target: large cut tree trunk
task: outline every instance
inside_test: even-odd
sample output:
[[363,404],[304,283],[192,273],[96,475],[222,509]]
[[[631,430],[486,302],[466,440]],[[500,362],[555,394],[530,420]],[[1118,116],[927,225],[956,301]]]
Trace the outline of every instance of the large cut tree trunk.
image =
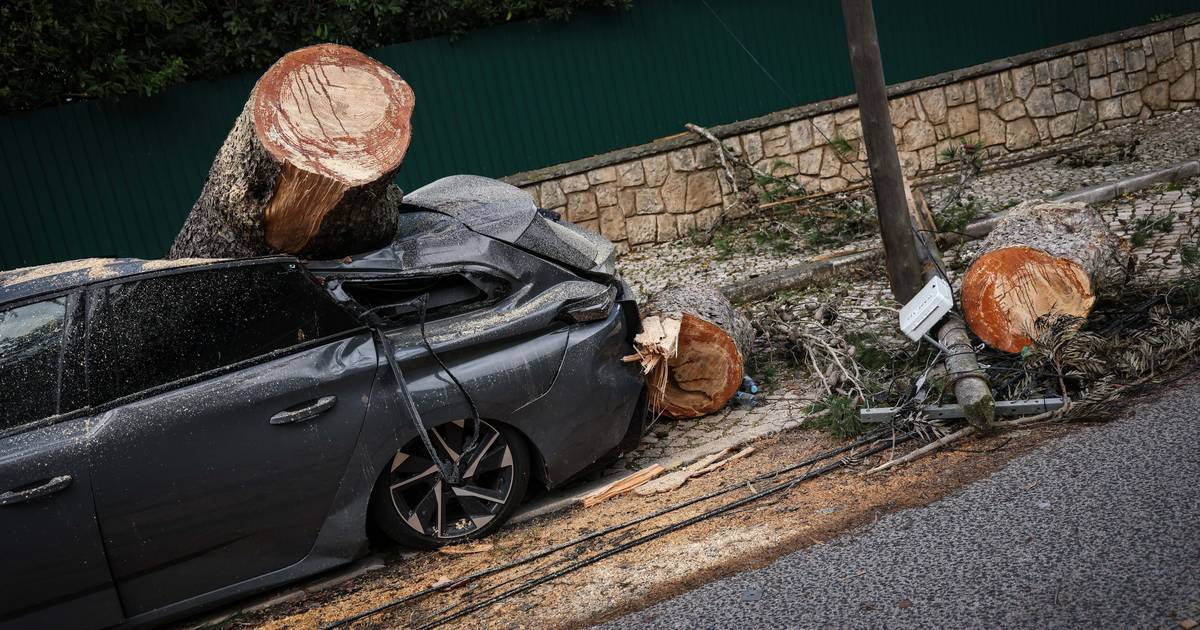
[[1007,352],[1019,352],[1032,341],[1036,319],[1044,315],[1059,314],[1087,318],[1099,291],[1109,285],[1124,281],[1129,260],[1128,248],[1095,211],[1082,203],[1051,203],[1033,202],[1016,207],[1006,213],[981,245],[980,253],[965,275],[962,288],[962,306],[970,328],[988,345]]
[[389,242],[394,235],[399,192],[391,183],[409,145],[414,94],[406,82],[390,68],[348,47],[324,44],[293,51],[276,62],[258,81],[217,156],[202,191],[169,252],[168,257],[241,257],[283,252],[310,258],[333,258],[368,250]]
[[648,376],[651,406],[665,415],[678,419],[702,416],[719,410],[733,397],[742,382],[745,361],[749,355],[753,338],[752,326],[715,287],[686,285],[662,290],[643,309],[643,332],[634,340],[637,354],[628,358],[642,361]]

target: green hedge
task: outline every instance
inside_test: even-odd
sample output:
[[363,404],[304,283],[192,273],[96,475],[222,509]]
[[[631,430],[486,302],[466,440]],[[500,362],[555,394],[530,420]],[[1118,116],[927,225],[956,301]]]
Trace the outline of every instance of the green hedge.
[[567,20],[577,9],[600,6],[628,7],[632,0],[309,0],[286,2],[271,0],[0,0],[0,113],[8,113],[82,99],[155,94],[167,86],[194,78],[215,78],[243,70],[265,68],[287,51],[319,42],[342,43],[362,49],[441,35],[460,36],[468,31],[508,21],[532,19]]

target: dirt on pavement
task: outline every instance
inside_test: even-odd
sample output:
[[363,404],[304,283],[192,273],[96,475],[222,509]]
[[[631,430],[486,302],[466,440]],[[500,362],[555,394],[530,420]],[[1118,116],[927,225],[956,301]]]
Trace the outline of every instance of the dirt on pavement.
[[[891,457],[888,451],[617,554],[447,623],[445,627],[478,628],[580,628],[634,611],[727,574],[767,564],[779,555],[825,541],[856,527],[867,525],[888,512],[929,503],[1001,467],[1005,462],[1070,427],[1059,425],[1004,433],[975,440],[878,476],[864,477],[861,473]],[[756,442],[757,452],[735,464],[691,481],[676,491],[649,497],[625,495],[588,509],[578,508],[507,528],[484,541],[465,545],[476,553],[430,552],[388,563],[388,567],[336,587],[253,613],[243,613],[225,622],[228,627],[296,628],[322,627],[418,591],[521,558],[540,550],[728,486],[742,486],[726,494],[565,550],[542,559],[445,592],[439,592],[351,623],[352,628],[419,627],[586,557],[772,485],[770,479],[749,484],[745,481],[842,444],[814,430],[793,430]]]

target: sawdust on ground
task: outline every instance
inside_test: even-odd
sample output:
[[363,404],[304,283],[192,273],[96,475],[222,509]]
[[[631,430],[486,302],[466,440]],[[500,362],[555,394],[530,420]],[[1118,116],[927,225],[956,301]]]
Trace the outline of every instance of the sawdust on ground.
[[223,259],[193,258],[165,259],[148,260],[105,258],[89,258],[21,268],[0,272],[0,288],[10,287],[40,279],[70,273],[82,273],[82,282],[94,282],[116,277],[120,263],[141,262],[139,270],[144,272],[216,262]]
[[[675,532],[468,615],[446,627],[477,628],[567,628],[582,627],[634,611],[727,574],[764,565],[783,554],[815,544],[872,522],[887,512],[927,504],[981,477],[1068,427],[1056,426],[1007,433],[978,440],[900,468],[896,473],[867,478],[861,472],[889,458],[886,451],[860,463]],[[795,430],[756,442],[757,452],[744,460],[688,483],[679,490],[651,497],[625,495],[588,509],[576,509],[508,528],[489,538],[490,551],[459,556],[434,552],[390,563],[388,567],[340,586],[252,614],[241,614],[229,622],[234,626],[278,629],[319,627],[442,582],[446,582],[732,484],[744,484],[746,480],[840,444],[814,430]],[[352,624],[354,628],[409,627],[458,602],[475,603],[568,563],[750,493],[748,487],[563,552],[476,583],[475,587],[440,593]],[[759,491],[771,482],[755,482]]]

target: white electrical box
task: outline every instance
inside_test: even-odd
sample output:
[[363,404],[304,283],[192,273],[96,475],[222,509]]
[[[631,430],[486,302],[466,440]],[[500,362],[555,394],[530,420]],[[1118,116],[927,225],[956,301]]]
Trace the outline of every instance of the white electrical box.
[[951,287],[939,276],[935,276],[928,282],[916,296],[901,308],[899,318],[900,327],[906,336],[915,341],[920,339],[953,308],[953,296]]

